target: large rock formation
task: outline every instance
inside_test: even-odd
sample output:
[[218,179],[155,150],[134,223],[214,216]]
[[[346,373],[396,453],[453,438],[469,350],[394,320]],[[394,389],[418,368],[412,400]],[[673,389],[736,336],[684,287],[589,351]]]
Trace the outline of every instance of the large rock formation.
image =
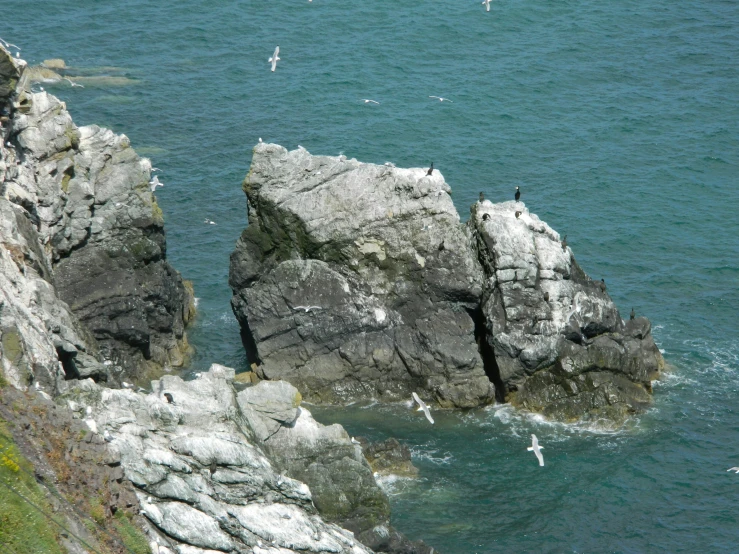
[[474,334],[484,274],[472,252],[470,236],[452,204],[449,188],[438,170],[428,177],[425,170],[365,164],[339,157],[314,157],[303,149],[290,152],[278,145],[260,144],[255,148],[251,169],[243,185],[248,199],[249,226],[241,236],[231,260],[230,283],[234,291],[233,309],[242,326],[247,353],[262,378],[290,380],[309,400],[335,402],[378,396],[385,399],[407,398],[412,390],[427,391],[443,406],[472,407],[493,401],[494,389],[487,376]]
[[[358,539],[384,547],[388,536],[404,547],[380,551],[427,554],[431,548],[410,543],[390,527],[388,500],[376,484],[360,450],[339,425],[324,427],[300,407],[300,393],[286,382],[264,382],[237,394],[232,385],[235,370],[216,365],[190,383],[170,375],[152,383],[152,394],[103,388],[90,380],[77,382],[61,397],[96,432],[105,436],[125,475],[135,486],[140,504],[150,523],[148,534],[160,547],[159,553],[248,552],[261,553],[278,552],[351,553],[370,552]],[[361,534],[357,536],[327,521],[345,520]]]
[[278,145],[257,144],[245,183],[249,223],[232,254],[230,280],[234,293],[232,305],[241,325],[247,354],[262,379],[289,379],[309,400],[339,402],[371,397],[390,399],[421,389],[444,407],[472,407],[492,401],[494,382],[498,397],[558,419],[604,416],[616,420],[650,402],[650,382],[664,365],[645,318],[624,323],[601,282],[593,282],[577,265],[570,249],[562,246],[559,235],[518,203],[475,203],[471,222],[462,226],[449,196],[450,190],[440,173],[365,164],[343,158],[312,156],[303,148],[289,152]]
[[[52,331],[59,337],[54,346],[68,378],[93,376],[100,379],[109,373],[99,362],[106,360],[108,365],[121,366],[135,377],[148,367],[181,366],[189,351],[184,328],[192,313],[191,295],[177,272],[167,263],[162,214],[149,187],[151,162],[136,155],[125,136],[94,126],[76,128],[63,102],[45,92],[32,93],[22,75],[25,64],[0,47],[0,201],[3,214],[2,256],[18,266],[15,288],[22,293],[12,295],[6,287],[5,307],[0,318],[9,319],[8,312],[19,313],[44,334],[36,319],[44,320],[44,325],[55,325],[42,314],[52,311],[75,314],[71,321],[64,315],[63,329]],[[18,344],[12,375],[20,375],[30,359],[36,359],[27,345]],[[21,324],[15,314],[4,328],[12,329]],[[35,289],[44,299],[24,299]],[[42,306],[40,311],[28,310],[33,302]],[[54,358],[47,347],[41,359]],[[10,279],[12,267],[2,276]],[[45,373],[56,373],[51,367]]]
[[568,420],[592,416],[618,420],[650,403],[651,382],[665,365],[651,335],[649,322],[645,317],[624,322],[607,292],[605,282],[591,280],[577,264],[571,250],[556,232],[519,202],[493,204],[486,200],[473,206],[469,225],[476,238],[476,249],[486,275],[482,306],[488,331],[487,344],[493,352],[499,377],[499,389],[516,393],[509,396],[514,403],[556,419]]

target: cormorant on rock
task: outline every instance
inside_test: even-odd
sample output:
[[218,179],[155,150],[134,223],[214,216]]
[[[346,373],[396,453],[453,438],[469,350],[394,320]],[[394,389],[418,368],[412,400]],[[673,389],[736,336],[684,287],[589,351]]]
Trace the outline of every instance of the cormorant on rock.
[[566,234],[561,242],[561,244],[563,251],[566,251],[567,247],[567,236]]
[[168,403],[173,404],[174,404],[174,402],[173,397],[171,393],[165,392],[163,395],[166,399]]
[[630,313],[630,320],[634,320],[635,318],[635,312],[632,306],[632,309]]
[[483,221],[486,221],[490,219],[490,215],[486,213],[482,216]]
[[602,277],[601,282],[599,285],[602,291],[606,292],[606,285],[604,280]]
[[515,199],[515,201],[519,201],[521,195],[519,186],[516,186]]
[[548,302],[550,298],[549,293],[550,292],[544,292],[544,300]]
[[427,176],[431,176],[434,168],[433,165],[434,167],[433,161],[430,166],[430,167],[427,172]]
[[211,461],[213,462],[211,463],[209,469],[211,476],[215,473],[217,469],[217,465],[215,461]]
[[484,196],[483,192],[480,192],[479,195],[479,201],[481,204],[484,200]]
[[516,211],[515,213],[515,217],[518,219],[522,213],[521,211]]
[[438,248],[439,251],[443,251],[445,248],[445,244],[443,240],[442,241],[439,245]]

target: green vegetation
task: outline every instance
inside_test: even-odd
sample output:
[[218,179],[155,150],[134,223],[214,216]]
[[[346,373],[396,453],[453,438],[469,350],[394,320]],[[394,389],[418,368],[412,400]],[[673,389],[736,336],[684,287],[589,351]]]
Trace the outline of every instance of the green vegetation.
[[151,551],[147,539],[142,530],[137,527],[132,523],[130,514],[119,509],[115,514],[113,523],[121,539],[127,548],[136,554],[150,554]]
[[4,420],[0,419],[0,544],[9,550],[31,554],[51,554],[63,552],[57,542],[58,527],[44,515],[19,496],[16,492],[32,502],[47,514],[53,514],[44,493],[33,478],[33,467],[20,453]]

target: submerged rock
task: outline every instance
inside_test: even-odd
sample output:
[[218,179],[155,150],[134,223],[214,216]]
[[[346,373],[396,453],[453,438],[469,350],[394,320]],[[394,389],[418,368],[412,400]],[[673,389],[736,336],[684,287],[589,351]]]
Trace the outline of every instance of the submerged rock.
[[645,319],[624,323],[603,282],[592,281],[576,264],[571,250],[556,232],[517,202],[476,203],[468,225],[461,225],[449,195],[451,191],[438,170],[427,176],[426,170],[364,164],[344,158],[312,156],[303,148],[289,152],[281,146],[260,143],[255,147],[251,169],[244,182],[249,221],[231,257],[230,283],[234,292],[232,306],[241,325],[245,348],[261,379],[289,379],[308,400],[340,403],[365,398],[396,399],[418,389],[445,407],[474,407],[491,401],[494,395],[559,420],[601,416],[616,420],[650,403],[650,381],[656,378],[664,363]]
[[[45,92],[33,93],[24,84],[24,65],[0,47],[0,182],[0,201],[5,203],[2,246],[18,264],[17,289],[44,290],[43,313],[23,315],[30,320],[40,315],[47,329],[67,328],[72,331],[53,331],[60,338],[53,343],[66,378],[107,377],[109,365],[122,366],[130,379],[150,369],[184,365],[189,351],[184,327],[192,315],[192,296],[179,275],[167,262],[162,214],[149,187],[151,163],[135,154],[127,137],[96,126],[76,127],[63,102]],[[21,297],[7,297],[7,304],[30,304]],[[3,101],[2,89],[13,89]],[[43,374],[56,374],[50,366]],[[25,348],[24,357],[33,358]],[[74,322],[66,314],[71,310]]]
[[494,391],[476,344],[475,325],[484,274],[471,251],[470,236],[451,202],[450,189],[439,172],[427,177],[426,170],[364,164],[341,157],[312,156],[303,149],[290,152],[278,145],[260,144],[255,147],[251,169],[243,185],[248,199],[249,224],[231,257],[230,283],[234,292],[232,307],[242,327],[247,353],[261,378],[289,380],[310,401],[341,402],[370,397],[393,399],[408,397],[413,390],[446,406],[473,407],[493,401]]

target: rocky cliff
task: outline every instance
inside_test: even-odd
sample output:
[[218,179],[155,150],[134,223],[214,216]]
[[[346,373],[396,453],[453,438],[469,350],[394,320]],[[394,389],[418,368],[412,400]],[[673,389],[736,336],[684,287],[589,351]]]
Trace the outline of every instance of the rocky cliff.
[[441,173],[366,164],[340,157],[312,156],[303,148],[291,152],[280,146],[260,143],[254,149],[252,165],[243,185],[247,198],[248,224],[231,257],[232,306],[241,326],[247,355],[262,378],[290,380],[310,400],[341,403],[363,398],[396,399],[416,390],[445,407],[471,407],[506,398],[519,405],[563,420],[590,417],[620,418],[650,403],[650,382],[664,365],[645,318],[623,322],[603,283],[592,281],[579,267],[558,234],[519,203],[476,203],[468,225],[461,224]]
[[34,378],[50,383],[56,380],[58,361],[64,370],[61,378],[93,377],[99,379],[134,378],[152,368],[183,365],[189,349],[184,328],[192,314],[191,295],[177,272],[167,262],[162,213],[149,186],[151,167],[149,160],[137,156],[126,137],[96,126],[76,127],[62,102],[46,92],[33,92],[23,77],[25,65],[0,46],[0,209],[2,216],[0,252],[2,256],[3,302],[0,319],[5,370],[15,385],[27,385]]
[[[140,377],[155,367],[182,365],[188,350],[184,327],[192,314],[191,293],[167,261],[162,217],[149,186],[152,166],[133,152],[126,137],[95,126],[76,128],[62,102],[44,92],[32,93],[23,77],[24,64],[0,48],[0,124],[0,411],[0,437],[3,467],[12,473],[34,461],[24,478],[39,481],[36,493],[45,509],[65,510],[65,534],[52,525],[42,532],[45,551],[81,553],[91,544],[101,551],[151,552],[155,554],[276,553],[355,553],[376,551],[427,554],[433,550],[422,543],[412,543],[389,525],[389,501],[375,482],[370,466],[340,425],[319,425],[301,405],[301,393],[284,381],[234,389],[234,371],[217,365],[191,383],[170,375],[153,382],[149,393],[122,383],[123,378]],[[35,532],[22,503],[16,513],[2,512],[7,521],[17,521],[26,534]],[[7,505],[7,490],[0,491],[0,504]],[[47,523],[43,513],[33,521]]]

